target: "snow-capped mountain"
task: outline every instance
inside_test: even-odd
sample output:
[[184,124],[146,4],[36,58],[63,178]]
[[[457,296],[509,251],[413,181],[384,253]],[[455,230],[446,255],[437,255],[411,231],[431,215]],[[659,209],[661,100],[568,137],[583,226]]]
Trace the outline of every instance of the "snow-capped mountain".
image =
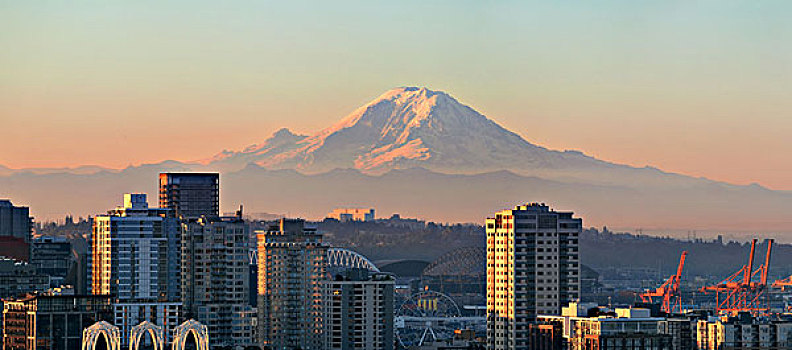
[[358,109],[334,125],[311,136],[296,135],[283,128],[264,142],[237,152],[225,151],[203,162],[216,166],[230,166],[238,169],[250,163],[269,169],[294,169],[310,173],[322,172],[338,168],[353,168],[368,173],[381,173],[393,169],[420,167],[443,172],[481,172],[505,169],[512,170],[574,168],[604,163],[577,152],[557,152],[534,145],[443,92],[414,87],[404,87],[391,90]]
[[[338,205],[372,205],[380,212],[429,217],[435,220],[480,222],[490,212],[528,201],[547,202],[558,208],[574,210],[589,222],[625,227],[650,227],[719,228],[792,232],[792,224],[787,218],[792,208],[792,192],[769,190],[758,185],[742,186],[665,172],[655,168],[639,168],[602,161],[575,151],[554,151],[532,144],[445,93],[421,88],[404,87],[389,91],[354,112],[336,124],[310,136],[298,135],[283,128],[263,142],[238,151],[225,151],[200,162],[168,161],[119,169],[88,167],[56,169],[11,169],[0,166],[0,198],[7,197],[35,208],[35,216],[53,219],[65,214],[92,215],[113,207],[122,192],[157,193],[158,173],[164,171],[218,171],[222,173],[224,208],[237,208],[240,203],[261,212],[284,212],[315,219]],[[763,210],[746,210],[744,203]]]

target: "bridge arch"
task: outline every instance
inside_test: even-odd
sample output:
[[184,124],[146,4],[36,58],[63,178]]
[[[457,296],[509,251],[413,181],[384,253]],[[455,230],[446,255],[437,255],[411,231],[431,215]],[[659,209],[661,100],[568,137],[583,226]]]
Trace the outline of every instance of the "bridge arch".
[[339,268],[365,268],[372,272],[380,272],[380,270],[369,260],[364,256],[354,251],[342,248],[329,248],[327,251],[327,266],[330,268],[338,267]]

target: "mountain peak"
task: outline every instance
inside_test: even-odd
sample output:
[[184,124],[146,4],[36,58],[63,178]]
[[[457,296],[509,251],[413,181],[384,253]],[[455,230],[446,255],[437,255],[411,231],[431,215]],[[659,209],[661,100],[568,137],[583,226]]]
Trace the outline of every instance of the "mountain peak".
[[530,144],[517,134],[507,130],[445,92],[432,90],[425,87],[405,86],[389,90],[356,110],[333,125],[307,137],[295,135],[287,129],[281,129],[266,141],[233,155],[224,155],[223,159],[236,159],[236,163],[254,162],[260,166],[272,169],[295,169],[310,173],[323,172],[338,168],[351,168],[370,173],[380,173],[393,169],[424,167],[433,171],[466,173],[509,169],[540,167],[557,167],[563,161],[578,157],[573,154],[566,155]]

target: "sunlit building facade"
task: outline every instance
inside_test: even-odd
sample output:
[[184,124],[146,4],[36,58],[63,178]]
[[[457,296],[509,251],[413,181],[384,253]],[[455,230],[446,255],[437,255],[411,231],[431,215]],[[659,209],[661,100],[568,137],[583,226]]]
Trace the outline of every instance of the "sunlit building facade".
[[90,293],[96,295],[112,295],[116,300],[114,304],[114,322],[124,333],[128,333],[132,327],[146,320],[164,327],[169,330],[177,325],[181,308],[180,295],[180,235],[181,229],[178,219],[172,216],[169,209],[149,208],[145,194],[124,194],[124,205],[94,218],[91,239],[91,250],[88,261]]
[[323,301],[324,283],[326,279],[326,256],[327,248],[322,242],[322,236],[316,232],[316,228],[306,226],[305,221],[300,219],[280,219],[276,224],[269,227],[267,231],[257,232],[258,246],[258,329],[259,345],[277,350],[290,349],[316,350],[325,348],[325,337],[323,333]]
[[357,208],[337,208],[331,212],[326,215],[327,218],[335,219],[343,222],[356,221],[375,221],[375,210],[372,208],[367,209]]
[[486,219],[487,259],[487,349],[521,349],[530,347],[529,324],[536,320],[537,314],[558,315],[562,306],[579,298],[580,294],[578,237],[582,229],[582,219],[574,218],[572,212],[556,212],[544,204],[532,203],[495,213],[494,217]]

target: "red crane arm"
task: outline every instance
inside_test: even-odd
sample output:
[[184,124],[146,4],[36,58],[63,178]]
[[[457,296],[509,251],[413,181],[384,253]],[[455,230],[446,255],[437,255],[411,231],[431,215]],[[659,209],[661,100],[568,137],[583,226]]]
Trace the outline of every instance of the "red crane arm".
[[746,266],[748,268],[745,270],[743,284],[747,285],[750,284],[751,278],[753,271],[752,266],[753,268],[753,263],[755,252],[755,247],[757,240],[758,239],[753,239],[751,244],[751,248],[748,263]]
[[766,285],[767,283],[767,278],[769,270],[769,266],[770,262],[772,246],[774,241],[771,238],[768,242],[765,263],[764,263],[760,281],[761,285]]

